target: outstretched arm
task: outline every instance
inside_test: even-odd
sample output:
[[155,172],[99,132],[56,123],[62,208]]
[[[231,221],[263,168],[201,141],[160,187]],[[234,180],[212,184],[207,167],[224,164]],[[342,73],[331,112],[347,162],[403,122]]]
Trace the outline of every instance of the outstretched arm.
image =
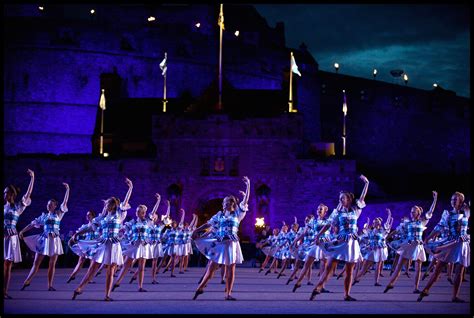
[[433,213],[436,205],[438,193],[436,191],[432,191],[433,197],[433,202],[429,210],[425,214],[425,219],[427,220],[431,219]]
[[245,206],[248,204],[249,197],[250,193],[250,181],[248,177],[244,175],[243,180],[246,186],[246,190],[243,198],[241,204]]
[[23,239],[24,232],[25,233],[34,227],[34,225],[30,223],[31,224],[29,224],[24,228],[20,231],[18,235],[20,239]]
[[61,209],[63,212],[67,212],[67,204],[69,197],[70,188],[68,184],[67,183],[63,183],[66,189],[65,195],[63,201],[61,205]]
[[393,219],[391,215],[391,210],[388,208],[386,208],[387,214],[387,218],[385,224],[384,223],[384,228],[387,232],[390,231],[392,225]]
[[34,172],[32,170],[28,169],[27,171],[31,178],[30,181],[27,191],[23,197],[25,202],[29,200],[33,189],[34,183]]
[[297,218],[298,217],[294,216],[294,224],[297,224]]
[[193,214],[193,218],[190,224],[190,228],[193,229],[196,227],[197,221],[198,219],[196,214]]
[[151,215],[155,215],[157,212],[161,199],[161,197],[159,193],[156,193],[155,196],[157,200],[152,210]]
[[129,187],[124,200],[123,203],[123,205],[124,207],[128,205],[129,199],[130,199],[133,188],[133,184],[131,180],[127,178],[126,177],[125,182],[127,185]]
[[183,226],[184,219],[185,215],[185,211],[182,207],[180,210],[181,214],[181,218],[179,224],[179,226]]
[[363,180],[365,184],[359,199],[360,202],[364,202],[365,197],[367,193],[369,184],[369,180],[363,175],[361,175],[360,178],[361,179]]

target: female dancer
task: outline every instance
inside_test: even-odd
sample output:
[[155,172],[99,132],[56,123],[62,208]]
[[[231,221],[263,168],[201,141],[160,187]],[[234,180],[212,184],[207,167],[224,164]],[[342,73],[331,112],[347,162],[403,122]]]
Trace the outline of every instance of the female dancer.
[[386,222],[382,228],[382,220],[379,216],[373,221],[373,225],[372,229],[368,229],[367,234],[368,240],[369,242],[367,251],[363,258],[364,258],[363,266],[359,274],[355,277],[353,285],[359,282],[360,279],[375,262],[375,282],[374,286],[382,286],[379,282],[380,274],[382,270],[383,261],[385,261],[388,257],[388,251],[385,239],[389,232],[393,221],[390,209],[387,208],[386,210],[388,214]]
[[274,228],[273,230],[273,234],[271,235],[261,243],[261,247],[262,251],[266,256],[264,261],[261,266],[258,273],[262,272],[270,260],[270,259],[274,257],[274,255],[278,248],[277,243],[277,239],[280,229],[278,228]]
[[[453,288],[452,302],[466,302],[459,298],[459,294],[462,281],[462,277],[466,268],[470,266],[470,236],[467,232],[468,224],[468,220],[470,216],[470,207],[464,201],[464,194],[455,191],[451,198],[451,202],[452,210],[448,212],[447,210],[443,211],[441,219],[431,234],[425,239],[425,243],[430,251],[438,261],[434,272],[431,276],[427,284],[416,300],[420,301],[429,294],[430,289],[439,277],[443,268],[449,263],[453,263],[456,271]],[[444,229],[448,230],[448,236],[444,242],[431,245],[427,243]]]
[[274,253],[274,258],[269,268],[265,273],[265,275],[268,275],[271,271],[272,268],[274,268],[274,273],[277,273],[278,263],[280,260],[283,263],[284,260],[289,257],[289,251],[287,252],[286,246],[290,244],[287,239],[288,226],[283,220],[283,224],[281,229],[277,237],[277,241],[276,244],[277,248],[275,254]]
[[[238,205],[238,199],[231,195],[224,198],[223,203],[223,211],[220,211],[215,215],[205,224],[199,227],[195,232],[195,242],[199,250],[212,262],[207,270],[204,278],[196,290],[193,300],[199,295],[204,292],[204,287],[212,277],[219,264],[225,265],[226,277],[225,300],[237,300],[231,296],[235,275],[235,271],[236,263],[242,263],[243,257],[239,242],[238,234],[238,230],[240,223],[245,216],[248,209],[248,203],[250,191],[250,179],[244,175],[243,180],[246,185],[246,192],[239,191],[243,196],[242,202]],[[212,226],[214,224],[218,226],[217,235],[213,238],[203,238],[197,239],[197,235],[204,230]]]
[[171,266],[171,273],[170,277],[177,277],[174,275],[175,261],[177,254],[177,241],[176,239],[180,230],[182,229],[183,225],[184,216],[185,212],[184,209],[180,209],[181,217],[179,225],[174,219],[171,224],[171,228],[166,230],[163,236],[166,243],[163,250],[164,256],[160,264],[159,269],[163,263],[164,265],[166,259],[167,261],[167,256],[170,258],[163,272],[164,274]]
[[[152,284],[159,284],[156,280],[156,275],[158,272],[158,260],[163,257],[163,249],[161,240],[162,232],[165,226],[165,223],[159,219],[159,215],[156,213],[159,205],[160,199],[160,195],[156,193],[157,201],[152,211],[148,216],[151,221],[150,230],[150,244],[152,256],[152,267],[151,271],[152,279]],[[170,202],[171,201],[167,200],[167,213],[161,217],[161,219],[171,223],[171,219],[169,218],[170,210]],[[137,279],[139,271],[136,270],[130,282],[132,282]]]
[[[106,272],[105,301],[110,301],[114,300],[110,296],[113,282],[113,278],[117,265],[123,265],[123,260],[122,251],[118,235],[122,222],[126,218],[128,209],[130,209],[129,201],[133,188],[132,181],[127,178],[124,180],[128,187],[127,193],[122,204],[118,198],[112,197],[104,201],[104,207],[101,215],[93,220],[93,225],[101,227],[101,235],[99,239],[88,241],[78,241],[79,246],[90,258],[93,263],[83,278],[80,284],[74,291],[72,299],[74,300],[77,296],[83,293],[83,288],[86,286],[102,263],[106,264]],[[84,232],[80,231],[72,235],[75,241],[77,236]]]
[[[300,264],[304,262],[308,254],[308,252],[311,248],[311,245],[314,240],[314,232],[313,228],[308,225],[313,223],[314,217],[313,215],[308,215],[305,219],[305,226],[295,239],[291,244],[291,250],[295,251],[294,255],[296,258],[295,264],[295,268],[293,272],[287,281],[286,286],[296,277],[299,270]],[[311,275],[307,275],[308,279],[308,283],[310,283],[310,279]],[[298,245],[299,241],[302,243]]]
[[189,259],[189,255],[193,255],[192,246],[192,241],[191,237],[193,232],[196,228],[197,221],[198,219],[196,214],[193,214],[193,218],[190,224],[185,223],[185,234],[184,238],[185,242],[185,252],[183,268],[185,272],[187,270]]
[[[126,258],[118,278],[113,286],[112,291],[119,287],[122,280],[132,264],[133,260],[138,260],[138,276],[139,292],[147,292],[143,289],[144,271],[146,260],[152,258],[151,239],[150,233],[153,220],[146,217],[147,206],[143,205],[139,205],[136,210],[137,219],[130,222],[127,226],[129,227],[131,235],[130,239],[130,243],[126,250],[122,253]],[[156,194],[157,201],[154,208],[155,213],[155,207],[159,204],[160,198],[159,194]]]
[[[332,243],[325,243],[321,247],[328,258],[328,262],[324,272],[320,278],[318,283],[311,294],[310,300],[313,300],[316,295],[321,293],[322,288],[336,268],[339,261],[346,261],[345,268],[346,266],[344,285],[344,300],[349,301],[354,301],[355,299],[349,295],[351,286],[354,266],[356,262],[360,260],[360,253],[359,244],[357,238],[357,221],[362,210],[365,206],[364,200],[368,190],[369,180],[361,174],[360,178],[365,184],[360,197],[356,202],[356,207],[352,206],[354,196],[352,193],[344,191],[340,193],[339,198],[341,207],[340,210],[335,209],[329,217],[328,221],[338,227],[339,233],[336,241]],[[318,243],[320,237],[331,225],[327,223],[316,236],[315,239]]]
[[[296,292],[297,288],[301,287],[301,283],[306,273],[310,273],[314,261],[320,261],[320,274],[324,273],[325,268],[327,265],[327,259],[319,245],[324,243],[330,241],[331,237],[329,228],[330,228],[329,220],[325,218],[325,216],[328,210],[327,206],[321,203],[319,204],[317,209],[318,219],[314,221],[308,225],[308,231],[314,230],[313,240],[312,238],[311,246],[305,259],[305,263],[300,276],[294,286],[293,292]],[[330,292],[323,287],[321,289],[322,293]],[[318,241],[316,241],[315,233],[319,233]],[[323,233],[321,230],[326,227],[326,229]]]
[[[297,223],[297,219],[295,216],[295,221],[292,226],[291,230],[285,235],[286,243],[283,248],[283,250],[282,254],[286,256],[286,257],[283,261],[283,263],[280,271],[278,275],[277,274],[277,278],[280,278],[281,276],[285,276],[284,272],[286,269],[288,264],[289,264],[294,260],[296,259],[294,255],[292,254],[294,254],[290,248],[292,243],[294,242],[298,234],[299,224]],[[296,272],[296,268],[294,271]]]
[[172,271],[173,273],[175,264],[179,262],[179,274],[184,274],[184,269],[183,271],[184,262],[183,260],[186,253],[185,228],[186,226],[184,222],[185,213],[185,209],[181,209],[182,216],[181,221],[178,227],[178,230],[175,241],[175,251],[176,253],[174,261],[172,265]]
[[[409,218],[404,216],[401,220],[400,223],[395,230],[390,233],[386,238],[387,244],[395,253],[391,268],[390,275],[392,275],[397,265],[400,260],[400,255],[396,252],[402,243],[406,241],[407,237],[407,225],[409,221]],[[411,264],[411,259],[405,267],[405,275],[410,279],[409,271]]]
[[[100,235],[99,228],[92,226],[92,221],[96,215],[95,211],[89,210],[86,214],[86,218],[88,222],[87,224],[83,224],[76,232],[76,233],[80,231],[87,230],[84,234],[79,237],[79,239],[84,240],[92,240],[97,239]],[[78,245],[73,243],[72,236],[68,243],[71,249],[75,254],[79,256],[77,264],[67,281],[69,283],[74,280],[76,275],[82,267],[84,262],[88,257],[83,252]]]
[[[58,202],[54,199],[49,200],[47,204],[47,213],[44,213],[29,224],[19,233],[19,237],[24,240],[31,251],[35,252],[35,259],[32,267],[21,289],[23,290],[30,285],[31,281],[38,271],[41,263],[45,256],[49,256],[48,279],[48,291],[54,291],[53,282],[55,271],[55,266],[58,256],[64,254],[59,232],[60,223],[64,215],[68,210],[67,207],[67,203],[69,196],[69,186],[67,183],[63,183],[66,189],[64,199],[59,210],[57,210]],[[43,232],[42,234],[23,237],[24,233],[25,233],[34,227],[38,228],[43,226]]]
[[407,238],[405,242],[401,244],[397,252],[400,256],[401,261],[398,262],[394,272],[390,278],[390,281],[386,287],[384,293],[388,292],[388,290],[393,289],[394,285],[400,274],[403,264],[407,265],[409,260],[415,261],[415,288],[413,293],[419,294],[420,292],[418,289],[419,283],[421,276],[421,269],[422,263],[426,261],[425,248],[424,250],[422,236],[427,224],[431,218],[437,202],[437,192],[433,190],[433,202],[429,211],[422,216],[423,209],[418,206],[413,206],[411,210],[411,221],[407,223]]
[[30,182],[27,191],[20,202],[15,203],[15,199],[19,193],[19,189],[13,185],[10,185],[4,189],[4,270],[4,288],[3,286],[4,299],[12,299],[12,297],[8,295],[8,290],[11,274],[12,264],[17,263],[22,261],[20,246],[20,243],[17,230],[16,225],[20,216],[31,203],[31,199],[30,197],[33,189],[34,181],[34,172],[29,169],[27,171],[30,176]]

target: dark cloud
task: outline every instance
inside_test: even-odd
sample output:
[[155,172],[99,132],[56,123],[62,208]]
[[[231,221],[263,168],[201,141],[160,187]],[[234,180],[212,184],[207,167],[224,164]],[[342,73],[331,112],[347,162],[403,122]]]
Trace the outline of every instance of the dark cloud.
[[[410,85],[429,90],[434,82],[444,83],[444,87],[455,91],[462,96],[469,96],[470,79],[469,74],[469,63],[470,45],[469,41],[470,21],[470,8],[466,5],[414,5],[404,4],[351,5],[347,4],[323,5],[312,4],[298,5],[283,5],[256,5],[257,9],[272,27],[278,21],[285,22],[287,46],[298,47],[301,42],[305,42],[323,70],[331,70],[333,63],[337,60],[341,65],[341,72],[355,76],[370,77],[373,67],[384,69],[388,75],[390,69],[400,68],[411,74]],[[387,81],[392,80],[387,74]],[[384,80],[382,71],[380,79]]]

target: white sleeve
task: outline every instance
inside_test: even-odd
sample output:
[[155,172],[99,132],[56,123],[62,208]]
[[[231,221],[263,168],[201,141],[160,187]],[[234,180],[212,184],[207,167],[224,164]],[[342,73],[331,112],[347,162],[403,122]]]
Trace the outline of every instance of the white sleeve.
[[236,212],[239,222],[244,218],[248,210],[248,204],[242,204],[242,201],[239,205],[239,207]]

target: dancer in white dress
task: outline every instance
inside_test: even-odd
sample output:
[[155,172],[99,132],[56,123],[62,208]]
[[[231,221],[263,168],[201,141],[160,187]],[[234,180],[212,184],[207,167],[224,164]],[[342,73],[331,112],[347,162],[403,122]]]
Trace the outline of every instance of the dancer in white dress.
[[[138,278],[139,292],[147,292],[143,287],[145,263],[147,259],[151,259],[153,257],[152,253],[153,253],[151,245],[151,228],[153,225],[153,218],[146,217],[147,207],[144,205],[139,205],[136,210],[136,219],[129,222],[126,225],[131,234],[130,236],[130,240],[126,249],[123,253],[125,257],[124,264],[112,289],[113,292],[119,286],[125,275],[130,268],[134,260],[138,260]],[[159,204],[160,198],[159,194],[156,194],[157,201],[155,207]]]
[[[104,201],[104,207],[102,213],[92,221],[93,225],[101,228],[101,235],[97,240],[83,241],[77,241],[80,247],[91,259],[92,264],[79,285],[74,291],[73,300],[79,295],[83,293],[83,289],[87,285],[99,268],[100,264],[104,263],[106,267],[105,301],[113,301],[110,295],[112,288],[114,275],[117,265],[123,265],[123,259],[119,236],[119,232],[122,222],[126,218],[128,209],[130,209],[129,201],[133,188],[132,181],[127,178],[124,180],[128,187],[127,193],[123,202],[121,204],[119,199],[115,197],[111,197]],[[87,231],[87,229],[78,232],[73,235],[74,240],[79,235]]]
[[379,282],[380,274],[382,270],[383,263],[388,257],[388,251],[385,239],[390,232],[393,220],[390,209],[386,209],[388,216],[383,228],[382,225],[382,219],[379,217],[373,220],[373,225],[371,229],[367,228],[365,234],[368,240],[368,245],[366,250],[363,254],[364,261],[363,266],[359,274],[355,277],[353,285],[359,282],[362,277],[374,263],[376,267],[375,272],[375,286],[382,286]]
[[16,203],[15,200],[19,193],[19,190],[16,186],[12,185],[7,186],[4,190],[4,271],[4,288],[3,286],[4,299],[13,299],[8,293],[9,283],[11,275],[12,264],[21,262],[22,261],[19,237],[16,226],[20,216],[31,203],[31,199],[30,197],[33,189],[34,181],[34,172],[29,169],[27,171],[30,176],[30,182],[27,191],[20,202]]
[[[444,210],[441,219],[431,234],[425,239],[425,243],[432,254],[439,261],[427,284],[418,297],[418,301],[429,295],[429,290],[438,279],[443,268],[449,263],[454,264],[456,272],[453,287],[452,302],[460,303],[465,301],[459,298],[459,294],[462,281],[463,274],[466,268],[470,266],[470,236],[467,232],[470,213],[470,206],[464,202],[465,198],[463,193],[455,192],[451,198],[451,211]],[[439,242],[433,245],[429,245],[429,241],[444,230],[448,231],[448,235],[444,242]]]
[[[201,252],[212,262],[208,268],[203,279],[195,292],[193,299],[204,292],[204,288],[220,264],[224,265],[226,270],[225,293],[225,300],[237,300],[231,295],[235,277],[235,269],[237,263],[242,263],[243,257],[239,241],[238,232],[240,223],[245,216],[248,209],[248,203],[250,192],[250,179],[244,175],[243,180],[246,186],[246,192],[239,191],[243,196],[242,202],[238,205],[238,199],[231,195],[224,198],[223,203],[223,211],[220,211],[215,215],[206,223],[198,228],[193,235],[196,245]],[[218,225],[218,230],[215,236],[211,238],[199,238],[199,234],[214,225]]]
[[[92,220],[96,217],[96,213],[92,210],[89,210],[86,214],[86,218],[89,222],[87,224],[83,224],[76,232],[83,231],[81,230],[87,229],[87,232],[81,235],[79,239],[84,240],[95,240],[100,236],[100,232],[98,227],[92,227]],[[79,256],[77,264],[73,271],[68,278],[67,283],[69,283],[74,280],[77,274],[82,267],[85,261],[89,258],[80,248],[78,245],[73,243],[72,236],[68,243],[71,249],[75,254]]]
[[406,241],[401,244],[397,251],[400,256],[400,260],[390,278],[390,280],[383,293],[385,293],[394,288],[394,285],[400,274],[403,265],[407,265],[409,260],[415,261],[415,287],[413,293],[419,294],[420,292],[418,288],[421,277],[421,269],[422,263],[426,261],[426,256],[422,236],[427,224],[431,218],[436,205],[438,195],[436,191],[433,191],[433,202],[429,210],[422,216],[423,209],[418,206],[413,206],[411,210],[411,221],[408,222],[406,226],[407,230],[407,236]]
[[349,295],[351,287],[354,266],[361,259],[359,244],[357,234],[357,221],[365,205],[364,201],[369,185],[369,180],[361,174],[360,178],[365,184],[360,197],[356,202],[356,207],[353,206],[354,194],[344,191],[340,193],[339,198],[341,209],[335,209],[329,217],[329,223],[324,226],[315,236],[315,241],[319,243],[319,238],[332,224],[338,228],[338,235],[335,241],[325,243],[320,245],[326,255],[328,262],[324,272],[320,278],[309,299],[313,300],[316,295],[321,293],[322,288],[329,278],[334,272],[339,261],[345,261],[344,300],[347,301],[354,301],[355,299]]
[[[19,233],[19,237],[24,240],[27,246],[35,253],[35,257],[33,265],[28,275],[23,284],[22,290],[29,286],[33,278],[38,271],[41,263],[45,256],[49,256],[48,279],[48,291],[53,291],[57,290],[53,286],[53,282],[55,271],[55,267],[58,256],[64,254],[59,232],[60,228],[60,223],[65,213],[68,211],[67,204],[70,189],[68,183],[63,183],[66,189],[64,199],[59,209],[57,209],[59,203],[54,199],[49,200],[47,204],[47,213],[44,213],[29,224]],[[34,227],[38,228],[43,226],[43,233],[26,237],[22,237],[25,233]]]

